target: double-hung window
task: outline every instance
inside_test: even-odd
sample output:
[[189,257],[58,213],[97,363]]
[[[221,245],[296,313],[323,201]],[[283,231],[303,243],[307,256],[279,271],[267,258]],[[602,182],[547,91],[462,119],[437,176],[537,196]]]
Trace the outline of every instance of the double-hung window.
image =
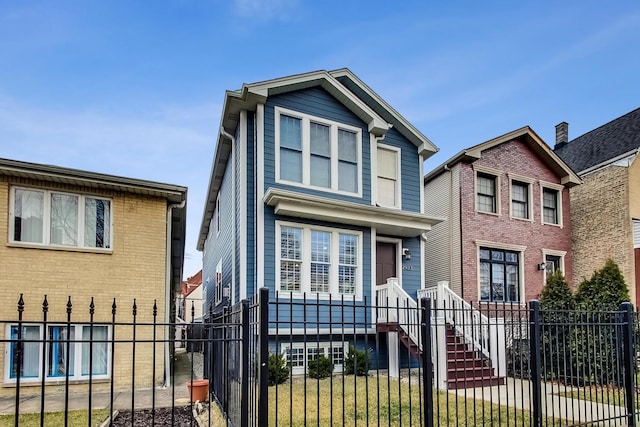
[[519,291],[520,285],[519,275],[520,257],[520,252],[482,247],[479,250],[479,264],[480,300],[490,302],[518,302],[520,299]]
[[[41,326],[22,326],[22,331],[19,337],[17,325],[10,325],[9,364],[8,380],[15,379],[18,375],[18,365],[20,370],[20,378],[28,380],[41,378],[42,357],[45,357],[45,378],[53,380],[69,377],[73,380],[79,380],[86,379],[90,374],[97,378],[106,378],[108,373],[108,326],[72,325],[48,325],[45,332]],[[18,339],[22,339],[22,352],[19,360],[18,356]],[[43,331],[46,336],[46,342],[43,335]]]
[[215,303],[218,304],[222,301],[223,296],[222,273],[222,260],[220,260],[217,265],[216,267],[215,278]]
[[285,223],[279,223],[278,230],[279,246],[278,255],[278,291],[290,293],[312,293],[324,295],[332,294],[350,296],[360,296],[362,279],[361,264],[362,264],[360,247],[361,233],[345,230]]
[[51,246],[110,249],[112,240],[112,209],[111,200],[104,198],[39,189],[12,187],[11,192],[10,231],[10,242],[15,243],[24,243]]
[[481,212],[490,213],[498,213],[497,177],[488,173],[478,172],[476,179],[477,205],[477,210]]
[[356,127],[276,107],[275,111],[276,161],[277,168],[276,177],[277,181],[295,185],[302,185],[324,190],[356,195],[361,193],[361,163],[362,130]]
[[548,224],[561,225],[560,190],[552,188],[543,187],[542,192],[542,208],[543,206],[542,219],[544,224]]
[[400,164],[400,150],[394,147],[383,145],[378,145],[377,150],[377,202],[380,206],[401,208],[401,203],[400,176],[399,178]]
[[511,214],[513,218],[530,219],[529,184],[525,182],[513,180],[511,183]]

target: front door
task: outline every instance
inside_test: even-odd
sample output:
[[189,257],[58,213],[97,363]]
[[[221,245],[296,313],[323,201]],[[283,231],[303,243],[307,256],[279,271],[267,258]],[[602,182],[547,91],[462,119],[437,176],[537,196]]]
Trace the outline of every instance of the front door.
[[385,284],[388,278],[393,277],[397,277],[396,252],[396,244],[387,242],[377,242],[376,259],[376,285]]

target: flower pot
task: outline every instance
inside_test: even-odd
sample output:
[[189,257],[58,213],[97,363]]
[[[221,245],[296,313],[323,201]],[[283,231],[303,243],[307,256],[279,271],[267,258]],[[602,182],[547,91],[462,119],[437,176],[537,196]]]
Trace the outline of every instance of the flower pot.
[[208,400],[208,391],[209,379],[202,379],[200,380],[186,381],[187,388],[192,402],[201,401],[199,402],[204,402]]

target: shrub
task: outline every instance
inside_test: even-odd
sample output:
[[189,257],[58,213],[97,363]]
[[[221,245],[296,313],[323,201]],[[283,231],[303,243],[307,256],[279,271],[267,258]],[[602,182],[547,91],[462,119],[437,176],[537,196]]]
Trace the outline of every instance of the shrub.
[[289,377],[289,370],[284,357],[282,354],[278,354],[270,353],[268,357],[268,362],[269,374],[268,385],[271,386],[284,383]]
[[371,363],[371,359],[370,352],[365,349],[356,350],[352,344],[349,348],[348,353],[344,361],[344,370],[347,375],[355,374],[357,376],[367,376],[370,368]]
[[540,297],[540,304],[542,309],[549,310],[566,310],[574,308],[575,304],[575,300],[570,288],[563,275],[560,270],[556,270],[547,280]]
[[626,284],[623,276],[618,266],[612,259],[608,259],[603,268],[593,273],[591,279],[587,280],[583,280],[578,289],[576,296],[576,301],[588,309],[617,310],[622,302],[630,301],[629,290]]
[[331,359],[324,355],[320,355],[320,356],[314,359],[308,361],[308,377],[313,378],[319,379],[326,378],[332,375],[334,367]]

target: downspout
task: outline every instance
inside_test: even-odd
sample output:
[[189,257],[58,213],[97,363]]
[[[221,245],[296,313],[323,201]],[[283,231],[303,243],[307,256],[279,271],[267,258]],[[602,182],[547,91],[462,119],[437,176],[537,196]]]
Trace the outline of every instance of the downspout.
[[170,304],[171,298],[171,250],[172,246],[171,242],[172,224],[172,210],[175,208],[184,208],[186,204],[186,199],[181,202],[176,204],[171,204],[167,206],[166,228],[166,249],[165,272],[165,324],[168,325],[164,328],[165,354],[165,387],[171,387],[170,353],[170,330],[170,315],[171,308]]

